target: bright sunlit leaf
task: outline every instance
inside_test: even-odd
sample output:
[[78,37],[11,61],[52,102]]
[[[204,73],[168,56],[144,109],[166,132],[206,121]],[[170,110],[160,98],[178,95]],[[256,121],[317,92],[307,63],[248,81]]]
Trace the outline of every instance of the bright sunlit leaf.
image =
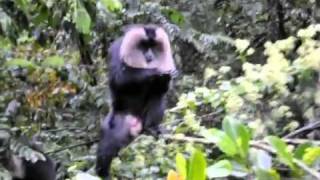
[[308,165],[312,165],[316,160],[320,158],[320,147],[309,147],[311,148],[307,148],[305,151],[305,154],[303,156],[303,161]]
[[206,160],[204,154],[199,150],[195,149],[191,157],[188,172],[188,180],[205,180],[206,178]]
[[118,0],[101,0],[101,2],[105,7],[107,9],[112,12],[120,11],[123,8],[121,2]]
[[274,149],[275,149],[278,156],[281,162],[287,165],[291,168],[294,168],[293,160],[293,156],[292,155],[288,150],[288,148],[285,142],[279,138],[275,136],[270,136],[268,137],[267,138],[268,142],[269,142]]
[[183,178],[185,179],[187,174],[187,164],[186,160],[182,154],[181,153],[177,153],[176,158],[176,167],[178,172],[182,177]]

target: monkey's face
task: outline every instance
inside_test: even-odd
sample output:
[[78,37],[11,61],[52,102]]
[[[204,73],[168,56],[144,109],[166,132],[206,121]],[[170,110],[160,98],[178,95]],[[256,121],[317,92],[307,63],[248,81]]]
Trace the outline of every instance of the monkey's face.
[[175,70],[175,65],[172,56],[170,43],[166,32],[160,27],[152,25],[141,25],[132,27],[125,33],[120,49],[120,58],[128,65],[132,67],[148,69],[155,68],[162,72],[169,72]]

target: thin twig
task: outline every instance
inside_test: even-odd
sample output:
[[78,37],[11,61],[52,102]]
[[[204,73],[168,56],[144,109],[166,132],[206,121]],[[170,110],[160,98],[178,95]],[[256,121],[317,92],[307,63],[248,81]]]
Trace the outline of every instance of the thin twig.
[[165,134],[161,136],[165,139],[176,141],[192,142],[204,144],[216,144],[203,138],[190,137],[184,136],[176,136],[178,135],[173,136],[168,134]]
[[320,146],[320,141],[318,140],[301,139],[281,139],[284,141],[289,144],[299,144],[310,143],[316,146]]
[[295,158],[293,160],[295,164],[311,175],[317,179],[320,180],[320,175],[317,171],[310,168],[304,163],[301,161]]
[[266,144],[264,143],[262,143],[258,141],[250,141],[249,143],[251,147],[258,149],[260,149],[264,151],[268,152],[272,154],[275,154],[276,153],[274,149]]
[[320,129],[320,121],[319,120],[312,123],[302,127],[290,133],[283,137],[284,138],[291,138],[297,136],[306,132],[308,132],[318,129]]
[[72,149],[78,147],[92,144],[98,142],[98,139],[93,139],[95,140],[88,141],[81,143],[76,144],[68,146],[66,146],[66,147],[51,151],[46,152],[46,154],[53,154],[66,150]]
[[[201,122],[205,122],[210,120],[204,120],[202,119],[207,118],[211,116],[215,116],[218,115],[224,111],[221,109],[213,112],[207,113],[209,114],[204,114],[198,117],[198,118]],[[161,124],[163,126],[173,124],[175,124],[179,122],[183,122],[184,120],[183,118],[179,118],[181,119],[177,119],[172,121],[165,122]]]
[[85,131],[87,129],[76,127],[67,127],[65,128],[55,129],[43,130],[43,131],[52,133],[56,133],[62,131],[79,131],[77,130],[81,131]]

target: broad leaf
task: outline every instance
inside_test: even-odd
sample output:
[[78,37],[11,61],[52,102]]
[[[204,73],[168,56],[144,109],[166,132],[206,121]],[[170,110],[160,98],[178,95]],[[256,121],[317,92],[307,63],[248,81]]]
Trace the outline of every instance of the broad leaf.
[[29,0],[15,0],[15,2],[20,9],[24,11],[24,13],[28,14],[26,13],[28,13],[28,9],[30,6]]
[[246,158],[248,154],[249,146],[249,142],[251,138],[250,130],[238,121],[229,116],[227,116],[223,121],[223,129],[233,141],[237,146],[239,150],[240,154],[242,158]]
[[39,11],[32,20],[33,23],[37,26],[38,26],[42,23],[46,23],[48,20],[48,15],[49,17],[47,9],[43,7],[41,7]]
[[186,160],[182,154],[180,153],[179,152],[176,156],[176,167],[179,174],[181,176],[185,179],[187,174],[187,164]]
[[287,165],[291,168],[293,169],[294,167],[293,161],[293,157],[291,153],[288,151],[288,147],[287,147],[286,143],[279,138],[274,136],[270,136],[268,137],[267,138],[268,142],[269,142],[274,149],[275,149],[278,156],[281,162]]
[[222,160],[212,165],[207,168],[207,176],[210,178],[216,178],[225,177],[229,176],[232,172],[232,164],[227,160]]
[[89,34],[90,33],[91,19],[87,11],[80,2],[77,1],[77,8],[75,9],[74,16],[74,21],[76,25],[77,30],[80,32],[85,34]]
[[202,152],[196,149],[195,149],[191,157],[189,167],[188,173],[187,180],[205,180],[206,178],[206,160]]
[[249,148],[249,144],[251,137],[251,135],[248,129],[248,128],[243,125],[239,123],[236,128],[237,134],[238,136],[236,140],[237,145],[240,147],[240,153],[241,157],[246,158],[248,154]]
[[305,150],[305,154],[303,156],[303,161],[308,165],[312,165],[319,157],[320,159],[320,147],[309,147],[311,148],[308,148]]
[[224,132],[220,130],[214,128],[209,130],[208,130],[205,136],[205,138],[209,140],[210,141],[212,141],[217,144],[218,148],[223,152],[229,156],[233,156],[237,154],[238,150],[238,149],[234,141]]
[[264,170],[258,169],[255,171],[256,177],[257,175],[257,180],[280,180],[280,176],[277,171],[276,171],[272,169],[267,171],[268,170]]
[[114,12],[122,10],[123,7],[122,6],[121,2],[118,0],[101,0],[101,2],[105,7],[108,10],[112,12]]
[[305,154],[305,150],[310,147],[311,147],[312,144],[310,143],[303,143],[305,144],[301,144],[295,149],[294,153],[294,157],[298,159],[302,159],[304,154]]

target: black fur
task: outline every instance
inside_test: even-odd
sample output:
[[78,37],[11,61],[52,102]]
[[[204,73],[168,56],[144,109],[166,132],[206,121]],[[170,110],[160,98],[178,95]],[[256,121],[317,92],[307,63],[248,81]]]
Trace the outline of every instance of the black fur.
[[23,160],[23,166],[25,169],[25,177],[23,178],[14,178],[13,176],[12,180],[56,180],[56,177],[55,166],[53,162],[50,158],[46,157],[47,158],[46,161],[43,161],[39,160],[35,163],[30,162],[32,161]]
[[130,133],[130,125],[125,122],[124,116],[120,114],[115,114],[111,111],[102,123],[101,132],[101,137],[98,148],[97,154],[98,158],[97,159],[96,170],[98,175],[105,178],[108,178],[112,159],[117,156],[120,149],[128,145],[134,138]]
[[[10,172],[12,176],[12,180],[55,180],[56,178],[56,166],[54,162],[46,155],[44,153],[44,155],[46,159],[45,161],[41,160],[39,160],[34,163],[23,158],[18,157],[12,154],[12,152],[8,149],[1,153],[0,159],[0,163]],[[15,174],[17,172],[23,172],[23,173],[19,175]],[[39,149],[35,148],[33,149],[36,150],[40,152]],[[17,177],[21,175],[23,175],[23,177]]]

